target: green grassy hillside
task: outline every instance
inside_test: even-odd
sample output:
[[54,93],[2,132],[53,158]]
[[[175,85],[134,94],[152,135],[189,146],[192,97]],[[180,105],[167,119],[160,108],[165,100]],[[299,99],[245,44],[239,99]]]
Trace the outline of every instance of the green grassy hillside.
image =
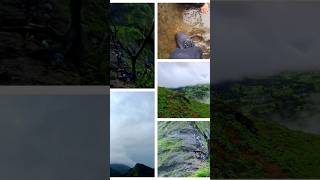
[[184,94],[177,92],[175,92],[169,89],[163,87],[159,87],[158,90],[158,116],[161,118],[209,118],[210,116],[210,106],[207,104],[202,103],[193,99],[187,98]]
[[[242,81],[219,84],[215,86],[215,99],[212,107],[213,115],[213,121],[211,129],[211,147],[213,150],[211,155],[212,171],[212,177],[217,178],[320,178],[320,135],[316,133],[313,134],[302,128],[298,131],[288,125],[294,121],[299,122],[299,127],[303,127],[309,120],[308,116],[298,116],[302,111],[304,114],[317,113],[313,109],[318,106],[317,102],[311,102],[310,98],[319,93],[320,74],[315,72],[307,73],[285,73],[264,79],[255,80],[249,79]],[[281,114],[277,119],[272,118],[274,114]]]
[[214,90],[215,95],[222,99],[223,101],[236,107],[241,111],[245,113],[260,117],[265,117],[275,112],[279,113],[284,118],[292,118],[296,113],[309,107],[307,101],[309,96],[320,92],[320,72],[305,72],[297,73],[292,72],[290,73],[283,73],[262,79],[247,79],[240,81],[222,83],[215,85]]
[[253,118],[249,118],[236,111],[231,107],[225,105],[221,102],[216,102],[213,107],[214,114],[211,132],[213,137],[211,147],[214,150],[212,154],[212,177],[219,178],[320,178],[320,135],[309,134],[299,131],[294,131],[271,121],[260,120]]
[[197,85],[181,87],[173,89],[171,89],[177,92],[185,94],[186,97],[192,99],[194,99],[201,102],[206,104],[210,104],[210,84],[199,84]]

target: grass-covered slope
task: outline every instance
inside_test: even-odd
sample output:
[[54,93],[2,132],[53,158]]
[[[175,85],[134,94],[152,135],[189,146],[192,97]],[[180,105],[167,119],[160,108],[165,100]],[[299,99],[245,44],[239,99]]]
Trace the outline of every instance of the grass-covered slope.
[[251,114],[255,116],[264,117],[270,115],[270,113],[277,112],[284,118],[290,118],[298,112],[308,108],[306,98],[313,94],[320,93],[320,72],[295,72],[287,73],[283,73],[262,79],[246,79],[241,81],[227,82],[218,84],[214,86],[214,93],[225,102],[239,108],[242,112]]
[[193,99],[187,98],[184,94],[177,92],[175,92],[169,89],[163,87],[159,87],[158,90],[158,116],[161,118],[209,118],[210,116],[210,108],[208,104],[205,104],[200,102]]
[[[303,127],[300,131],[292,130],[297,128],[292,128],[288,125],[293,121],[299,120],[299,127],[302,127],[308,122],[310,122],[308,116],[297,116],[302,112],[306,114],[313,113],[318,113],[312,110],[320,104],[311,103],[309,99],[319,92],[319,83],[320,78],[319,73],[313,72],[308,73],[285,73],[265,79],[255,80],[247,80],[216,85],[215,90],[216,96],[212,107],[213,115],[213,121],[211,129],[212,139],[211,143],[212,177],[217,178],[320,178],[320,135],[309,133]],[[276,121],[271,114],[280,114]]]
[[195,85],[189,86],[181,87],[173,89],[171,89],[177,92],[185,94],[186,97],[192,99],[194,99],[206,104],[210,104],[210,84],[197,84],[199,85]]
[[209,167],[208,136],[209,138],[209,122],[174,122],[159,122],[158,137],[158,158],[159,156],[158,165],[158,172],[160,177],[209,177],[210,172]]

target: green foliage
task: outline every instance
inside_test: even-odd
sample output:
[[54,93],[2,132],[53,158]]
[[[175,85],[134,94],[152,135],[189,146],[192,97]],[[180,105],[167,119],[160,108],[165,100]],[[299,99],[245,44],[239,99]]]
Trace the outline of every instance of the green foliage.
[[162,87],[158,87],[158,114],[160,118],[209,118],[210,114],[210,106],[207,104],[201,103],[195,100],[187,98],[184,94],[178,93]]
[[212,137],[212,141],[211,148],[216,150],[211,154],[213,166],[212,173],[214,178],[320,178],[320,135],[312,134],[289,129],[271,120],[269,114],[272,113],[282,113],[283,117],[293,117],[308,105],[307,97],[315,93],[319,93],[320,73],[314,72],[308,72],[304,73],[285,73],[265,79],[255,80],[247,80],[216,85],[216,97],[213,104],[214,122],[211,129]]
[[[121,69],[125,69],[123,73],[128,77],[132,75],[132,56],[136,56],[143,42],[148,35],[152,25],[154,17],[154,11],[153,4],[127,3],[129,4],[112,4],[110,10],[112,21],[110,29],[112,29],[113,33],[112,36],[117,40],[116,43],[118,46],[111,48],[111,51],[119,51],[123,56],[121,59]],[[146,44],[139,55],[136,64],[136,75],[137,79],[134,81],[130,80],[128,81],[119,79],[115,76],[111,76],[111,80],[116,80],[113,82],[123,81],[117,84],[110,84],[114,87],[118,87],[120,84],[125,87],[146,88],[154,88],[154,33],[152,33],[151,37],[146,43]],[[111,58],[111,67],[119,68],[118,61],[116,58]],[[117,69],[111,68],[112,73],[116,74]],[[123,48],[119,45],[122,44]]]
[[141,43],[143,39],[143,35],[140,31],[139,29],[133,27],[121,26],[117,26],[118,30],[119,30],[117,34],[118,40],[120,40],[125,47],[134,47]]
[[193,99],[199,101],[203,103],[209,104],[210,102],[210,84],[198,84],[200,85],[188,86],[182,87],[173,89],[171,89],[180,93],[182,93],[188,98]]
[[180,147],[181,149],[182,141],[177,141],[172,139],[164,138],[159,138],[158,143],[158,150],[160,154],[161,152],[161,156],[159,156],[159,164],[162,164],[171,159],[170,152],[178,152]]
[[308,103],[306,100],[311,94],[320,92],[320,72],[309,72],[307,73],[285,73],[264,79],[247,79],[240,82],[225,83],[217,85],[216,89],[214,90],[216,95],[227,103],[239,108],[239,110],[247,114],[251,114],[260,117],[265,117],[270,114],[276,112],[287,118],[292,118]]
[[194,177],[210,177],[210,167],[209,165],[204,167],[203,167],[199,169],[190,176]]

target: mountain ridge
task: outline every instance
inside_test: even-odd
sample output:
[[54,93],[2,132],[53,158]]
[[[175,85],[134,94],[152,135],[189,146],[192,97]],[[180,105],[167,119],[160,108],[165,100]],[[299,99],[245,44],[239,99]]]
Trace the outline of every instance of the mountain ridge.
[[110,176],[113,177],[153,177],[154,175],[154,169],[143,164],[138,163],[133,167],[132,168],[126,165],[122,164],[111,164],[110,167]]

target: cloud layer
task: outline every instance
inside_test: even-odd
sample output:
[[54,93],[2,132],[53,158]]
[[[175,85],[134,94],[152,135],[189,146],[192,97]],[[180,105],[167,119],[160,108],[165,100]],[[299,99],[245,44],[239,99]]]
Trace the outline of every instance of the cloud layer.
[[210,83],[210,63],[204,62],[187,62],[189,63],[181,62],[175,62],[177,63],[169,62],[161,62],[163,63],[158,63],[158,86],[173,88],[199,84]]
[[212,23],[213,27],[213,31],[211,39],[215,40],[212,45],[214,49],[216,57],[216,62],[212,64],[214,70],[213,77],[214,82],[218,82],[226,80],[239,80],[246,77],[266,76],[275,74],[284,71],[299,71],[320,69],[320,38],[319,34],[320,30],[320,25],[317,17],[320,17],[320,2],[312,1],[305,2],[301,1],[228,1],[217,0],[214,5]]
[[154,168],[154,97],[154,93],[150,92],[111,92],[110,105],[111,105],[110,118],[111,134],[110,160],[111,164],[119,163],[127,165],[131,167],[137,163],[141,163]]

